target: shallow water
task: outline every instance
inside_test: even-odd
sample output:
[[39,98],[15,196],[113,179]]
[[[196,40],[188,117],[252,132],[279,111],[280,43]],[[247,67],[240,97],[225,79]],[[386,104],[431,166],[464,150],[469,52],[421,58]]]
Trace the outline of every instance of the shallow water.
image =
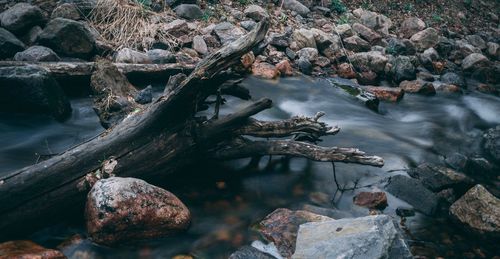
[[[358,186],[367,186],[352,192],[336,193],[331,163],[309,162],[303,159],[293,159],[287,164],[280,158],[262,158],[258,169],[245,167],[249,160],[245,159],[218,164],[200,160],[199,166],[188,167],[185,173],[168,178],[163,186],[177,195],[186,203],[193,215],[193,224],[188,232],[179,236],[133,244],[115,248],[98,247],[87,241],[63,250],[69,257],[89,256],[93,258],[166,258],[179,254],[189,254],[202,258],[225,258],[239,247],[260,238],[251,226],[278,207],[302,208],[304,204],[339,209],[344,216],[367,216],[368,210],[353,205],[352,198],[357,192],[378,189],[378,183],[385,177],[396,174],[405,174],[404,170],[423,162],[440,163],[443,158],[456,152],[469,153],[479,152],[478,138],[484,129],[500,123],[500,98],[476,93],[466,95],[442,94],[432,97],[407,94],[400,103],[380,103],[379,114],[370,110],[350,96],[323,79],[289,78],[278,81],[267,81],[249,77],[241,84],[250,89],[254,100],[267,96],[273,100],[274,107],[256,116],[258,119],[275,120],[297,115],[311,116],[320,111],[326,112],[323,121],[340,126],[341,132],[335,136],[324,137],[320,145],[329,146],[356,147],[368,153],[383,156],[386,165],[382,168],[336,163],[337,176],[340,183],[351,187],[356,180]],[[0,173],[31,164],[36,160],[39,154],[56,153],[102,131],[97,119],[90,106],[90,100],[75,100],[72,104],[75,110],[71,119],[61,124],[43,116],[0,115]],[[430,256],[461,257],[465,254],[492,256],[495,252],[493,244],[478,243],[445,219],[425,217],[418,212],[415,217],[410,218],[404,223],[408,230],[408,241],[417,254]],[[47,246],[54,246],[74,234],[83,234],[84,230],[79,220],[71,223],[62,223],[39,232],[29,237]],[[395,208],[406,203],[388,194],[389,206],[383,212],[399,220],[395,213]],[[248,104],[229,97],[223,113]]]

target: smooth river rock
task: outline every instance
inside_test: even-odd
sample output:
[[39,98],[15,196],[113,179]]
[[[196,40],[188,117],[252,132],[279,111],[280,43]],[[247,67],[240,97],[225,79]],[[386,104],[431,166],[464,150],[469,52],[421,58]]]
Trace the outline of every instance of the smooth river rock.
[[171,235],[185,230],[189,227],[191,219],[190,213],[187,207],[173,194],[163,189],[149,184],[142,180],[131,178],[127,178],[111,177],[111,178],[100,180],[94,185],[88,195],[85,214],[87,230],[89,235],[93,241],[102,244],[110,245],[119,243],[125,241],[133,241],[143,239],[154,238]]
[[389,178],[386,190],[393,195],[403,200],[413,206],[417,210],[425,214],[430,215],[434,214],[436,212],[438,205],[438,197],[432,192],[425,187],[419,180],[404,176],[405,175],[397,175]]
[[306,223],[301,225],[297,237],[296,250],[292,257],[294,259],[329,258],[349,258],[354,259],[377,258],[412,258],[408,248],[398,231],[390,217],[386,215],[377,215],[358,218],[351,218],[319,222]]
[[27,240],[17,240],[15,241],[8,241],[0,244],[0,258],[5,259],[63,259],[67,257],[64,254],[57,250],[49,249],[43,247],[31,241]]

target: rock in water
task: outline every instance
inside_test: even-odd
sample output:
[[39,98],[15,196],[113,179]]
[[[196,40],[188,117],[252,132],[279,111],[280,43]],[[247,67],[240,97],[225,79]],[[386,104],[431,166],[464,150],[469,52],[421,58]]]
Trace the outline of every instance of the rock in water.
[[370,258],[412,258],[411,254],[407,246],[401,237],[397,229],[389,216],[385,215],[378,215],[359,218],[354,218],[308,223],[301,225],[297,237],[297,243],[295,252],[291,258],[295,259],[328,258],[357,258],[361,259]]
[[49,48],[42,46],[32,46],[24,51],[16,53],[15,57],[14,55],[14,60],[19,61],[34,61],[38,62],[43,61],[60,61],[60,59],[58,55],[53,51]]
[[359,206],[370,208],[383,209],[388,206],[387,201],[387,197],[385,193],[386,192],[359,192],[354,198],[354,203]]
[[415,209],[420,211],[427,215],[431,215],[435,213],[437,209],[438,203],[438,197],[433,193],[429,190],[424,187],[422,183],[418,180],[401,175],[397,175],[389,178],[388,184],[386,188],[388,192],[412,205]]
[[11,33],[8,31],[2,28],[0,28],[0,59],[10,58],[16,54],[16,53],[24,50],[25,49],[25,45]]
[[266,254],[260,251],[253,247],[249,246],[244,246],[239,249],[235,252],[230,255],[228,259],[275,259],[274,257]]
[[483,186],[478,184],[472,188],[463,196],[450,207],[450,213],[468,228],[480,234],[491,235],[495,237],[500,237],[500,200],[487,191]]
[[4,28],[17,35],[21,34],[25,32],[35,25],[39,25],[43,24],[44,19],[42,11],[39,7],[26,3],[19,3],[2,13],[1,17],[1,24]]
[[31,241],[25,240],[19,240],[17,241],[11,241],[5,242],[0,244],[0,258],[29,259],[31,258],[36,259],[64,259],[67,257],[59,251],[45,248]]
[[274,243],[283,257],[288,258],[292,255],[295,250],[295,243],[298,229],[301,224],[309,222],[314,222],[331,220],[331,218],[300,210],[296,211],[281,208],[274,211],[259,223],[259,232],[269,241]]
[[39,44],[49,47],[59,54],[64,56],[80,58],[86,59],[91,57],[95,49],[95,38],[89,30],[88,27],[81,23],[76,21],[62,18],[57,18],[50,21],[39,36],[38,41]]
[[462,173],[460,173],[451,169],[435,165],[424,163],[415,168],[409,169],[408,174],[412,177],[421,180],[424,186],[435,192],[443,190],[448,188],[461,189],[465,189],[462,193],[469,187],[472,186],[472,180]]
[[100,180],[94,185],[88,195],[85,214],[87,230],[93,241],[102,244],[110,245],[125,241],[133,241],[139,239],[155,238],[169,235],[183,231],[189,227],[191,218],[188,208],[173,194],[163,189],[149,184],[142,180],[131,178],[127,178],[111,177],[111,178]]
[[492,128],[487,131],[483,136],[484,140],[484,148],[489,156],[497,163],[500,164],[500,126],[495,127],[497,128]]
[[56,119],[66,119],[71,113],[71,106],[63,91],[53,77],[44,69],[38,66],[28,65],[30,66],[6,67],[0,68],[0,111],[39,113],[45,113],[53,115]]

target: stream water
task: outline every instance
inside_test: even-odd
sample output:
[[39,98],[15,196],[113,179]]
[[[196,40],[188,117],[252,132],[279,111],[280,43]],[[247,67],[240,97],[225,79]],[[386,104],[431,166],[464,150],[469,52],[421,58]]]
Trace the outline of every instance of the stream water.
[[[331,163],[310,162],[303,159],[291,159],[287,164],[280,158],[263,158],[258,167],[247,167],[248,159],[215,164],[208,161],[201,161],[181,174],[169,178],[163,186],[183,200],[193,213],[193,223],[188,232],[179,236],[137,243],[114,248],[101,247],[86,241],[64,248],[63,252],[71,258],[168,258],[180,254],[189,254],[201,258],[225,258],[238,248],[260,238],[252,226],[275,209],[282,207],[294,209],[314,206],[334,209],[339,216],[366,216],[369,210],[353,205],[352,198],[357,192],[378,189],[377,184],[385,177],[396,174],[405,174],[404,170],[424,162],[442,163],[442,158],[456,152],[471,153],[480,149],[478,140],[484,129],[500,124],[500,98],[479,93],[472,93],[465,95],[441,94],[431,97],[407,94],[400,103],[381,103],[378,113],[370,110],[358,101],[341,90],[332,86],[328,80],[299,77],[270,81],[249,77],[241,84],[250,89],[253,99],[267,97],[273,99],[274,107],[256,116],[260,119],[272,120],[285,119],[295,115],[313,115],[320,110],[326,112],[323,121],[340,126],[341,132],[335,136],[324,137],[320,145],[329,146],[356,147],[368,153],[381,156],[386,160],[383,168],[336,163],[336,169],[339,182],[350,186],[356,181],[358,186],[368,186],[339,194],[334,183]],[[43,116],[0,114],[0,174],[34,163],[41,155],[59,152],[102,131],[89,99],[72,100],[73,110],[72,118],[62,124]],[[406,219],[407,239],[415,254],[431,257],[440,256],[447,257],[481,256],[490,257],[496,254],[495,244],[476,240],[468,236],[446,218],[430,217],[417,213],[415,217]],[[85,235],[82,220],[72,220],[40,231],[27,237],[46,246],[53,247],[75,234]],[[408,206],[405,202],[388,194],[388,206],[383,212],[399,220],[394,210],[399,206]],[[223,113],[248,104],[229,97]]]

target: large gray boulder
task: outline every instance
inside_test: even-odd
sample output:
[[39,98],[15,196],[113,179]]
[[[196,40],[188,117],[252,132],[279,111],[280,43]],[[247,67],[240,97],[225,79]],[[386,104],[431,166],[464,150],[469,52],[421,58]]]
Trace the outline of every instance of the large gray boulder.
[[483,186],[478,184],[471,189],[450,207],[450,211],[451,215],[465,226],[465,228],[473,231],[479,234],[484,234],[496,237],[500,237],[500,200],[487,191]]
[[399,31],[402,35],[405,38],[409,38],[416,33],[425,29],[426,25],[425,22],[420,19],[416,17],[410,17],[405,19],[402,23]]
[[195,4],[181,4],[174,9],[175,12],[179,17],[190,20],[197,19],[201,18],[203,15],[203,13],[199,6]]
[[222,45],[225,45],[239,38],[245,34],[245,31],[236,26],[229,22],[224,22],[217,24],[214,28],[214,33],[216,34],[220,41]]
[[358,18],[362,24],[378,32],[385,36],[389,35],[389,30],[393,25],[391,19],[386,16],[385,15],[374,12],[360,8],[357,9],[353,11],[354,16]]
[[433,28],[427,28],[427,29],[420,31],[413,35],[410,39],[414,44],[417,49],[417,50],[422,51],[426,49],[431,48],[435,46],[439,43],[439,35],[437,30]]
[[5,67],[0,68],[0,111],[18,112],[22,112],[44,114],[50,114],[59,119],[65,119],[71,114],[71,106],[63,91],[53,77],[44,69],[39,66],[31,66]]
[[465,71],[471,71],[486,67],[490,65],[490,62],[488,58],[482,54],[478,53],[473,53],[469,55],[462,61],[462,69]]
[[44,17],[40,8],[36,6],[31,5],[27,3],[18,3],[1,14],[0,18],[1,22],[1,26],[13,33],[17,35],[24,33],[32,27],[36,25],[41,25],[44,21]]
[[25,45],[11,33],[8,31],[2,28],[0,28],[0,59],[10,58],[14,56],[17,52],[23,51],[25,49]]
[[145,64],[152,63],[152,62],[148,55],[145,53],[137,51],[127,48],[123,48],[117,52],[115,58],[114,56],[114,61],[118,63],[124,63],[141,64]]
[[356,218],[350,218],[319,222],[314,222],[303,224],[300,227],[297,238],[296,249],[292,257],[294,259],[325,258],[350,258],[354,259],[377,258],[412,258],[410,251],[401,236],[390,217],[386,215],[379,215]]
[[60,59],[58,55],[53,51],[49,48],[42,46],[33,46],[21,52],[16,53],[15,57],[14,55],[14,60],[19,61],[33,61],[37,62],[46,61],[60,61]]
[[310,30],[301,28],[303,29],[294,30],[293,35],[293,40],[297,43],[297,47],[300,49],[307,47],[312,48],[317,48],[316,41],[314,33]]
[[455,85],[459,87],[464,88],[466,84],[464,78],[461,76],[455,73],[451,72],[448,72],[440,76],[440,79],[443,83]]
[[95,52],[95,38],[89,28],[82,23],[76,21],[63,18],[57,18],[50,21],[46,26],[38,38],[38,43],[51,48],[57,53],[63,56],[73,57],[87,59]]
[[304,17],[305,17],[310,13],[310,9],[297,0],[283,0],[283,6],[284,8],[289,10],[294,11],[300,15]]
[[186,206],[173,194],[163,189],[149,184],[142,180],[131,178],[112,177],[96,182],[88,194],[85,213],[87,230],[93,241],[102,244],[116,244],[122,241],[152,238],[160,237],[177,233],[185,230],[189,227],[191,218],[190,213]]
[[432,192],[425,187],[419,180],[404,176],[405,175],[397,175],[389,178],[386,188],[387,191],[396,197],[401,199],[413,206],[417,210],[427,215],[432,215],[436,212],[438,205],[439,198]]
[[407,56],[398,56],[390,62],[392,66],[391,67],[391,73],[394,81],[399,84],[401,82],[405,80],[412,80],[416,79],[416,69],[412,62],[411,58]]
[[359,67],[363,67],[373,71],[377,73],[379,73],[383,72],[388,61],[388,58],[378,51],[368,51],[370,52],[366,52],[356,53],[350,57],[351,62],[356,66]]

